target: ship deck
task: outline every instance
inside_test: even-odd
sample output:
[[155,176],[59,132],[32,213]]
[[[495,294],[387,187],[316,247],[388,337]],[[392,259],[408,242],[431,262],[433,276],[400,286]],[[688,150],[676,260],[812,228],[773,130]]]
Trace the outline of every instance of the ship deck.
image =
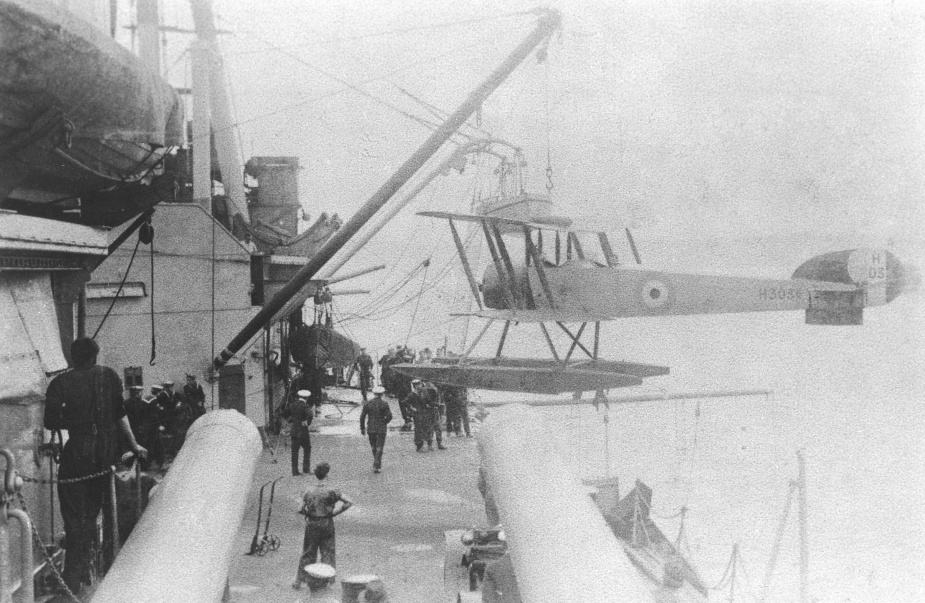
[[[297,512],[302,491],[317,482],[313,475],[291,476],[289,443],[283,439],[275,452],[264,448],[251,483],[247,509],[239,528],[229,575],[232,601],[242,603],[273,601],[341,601],[340,578],[358,574],[375,574],[384,581],[391,603],[456,600],[443,592],[444,531],[485,525],[484,507],[477,486],[479,456],[475,438],[444,436],[448,450],[416,453],[411,432],[398,431],[401,421],[397,401],[389,399],[394,418],[385,446],[382,474],[373,474],[369,442],[359,431],[360,406],[324,404],[314,423],[319,432],[312,434],[312,466],[325,460],[333,467],[327,481],[354,501],[354,507],[336,518],[338,583],[326,590],[309,594],[306,587],[296,592],[292,589],[305,526]],[[255,531],[260,486],[280,476],[269,531],[281,539],[280,548],[261,557],[247,555]],[[328,394],[337,399],[360,401],[357,390],[331,389]],[[269,444],[276,445],[276,436],[270,436]],[[259,528],[262,536],[266,512]],[[479,424],[473,422],[473,434]]]

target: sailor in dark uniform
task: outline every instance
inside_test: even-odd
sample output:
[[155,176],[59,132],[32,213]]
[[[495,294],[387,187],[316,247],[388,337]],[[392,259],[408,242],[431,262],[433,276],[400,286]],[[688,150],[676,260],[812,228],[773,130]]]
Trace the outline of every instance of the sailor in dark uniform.
[[[121,380],[113,369],[96,364],[100,346],[93,340],[82,336],[71,344],[72,369],[52,379],[46,392],[44,424],[48,430],[68,430],[68,438],[60,457],[58,480],[80,478],[104,471],[119,461],[118,442],[120,432],[138,458],[146,458],[147,450],[136,441],[125,410]],[[77,594],[82,583],[90,584],[90,562],[100,509],[108,505],[109,482],[107,474],[93,479],[69,483],[59,482],[60,508],[66,535],[66,551],[63,578],[68,588]],[[105,566],[112,561],[112,547],[104,547]],[[104,534],[111,529],[111,521],[103,521]]]
[[442,398],[436,387],[431,382],[423,382],[421,387],[420,392],[425,401],[424,407],[427,418],[427,437],[428,447],[431,448],[431,440],[435,437],[439,450],[445,450],[446,448],[443,444],[441,423],[445,410]]
[[354,362],[359,375],[359,384],[362,398],[365,402],[367,399],[367,392],[371,386],[373,362],[372,358],[366,353],[366,348],[361,348],[361,352]]
[[195,375],[186,374],[186,383],[183,389],[183,398],[187,405],[190,416],[190,421],[193,422],[206,412],[204,405],[205,401],[205,395],[202,386],[198,383]]
[[159,410],[153,398],[143,398],[141,394],[143,387],[133,385],[130,389],[130,396],[125,402],[125,408],[133,432],[139,444],[148,450],[148,456],[140,461],[142,470],[148,470],[152,462],[162,465],[164,461],[164,450],[160,438]]
[[308,474],[311,470],[311,444],[309,427],[314,417],[314,411],[308,401],[312,394],[307,390],[299,390],[290,408],[291,432],[291,453],[292,475],[297,476],[301,475],[299,468],[299,450],[303,450],[302,472]]
[[392,414],[389,405],[382,397],[385,391],[383,387],[377,385],[372,391],[374,395],[373,399],[364,403],[360,418],[360,429],[362,435],[368,435],[374,460],[373,467],[375,473],[381,473],[382,456],[387,432],[388,424],[392,419]]

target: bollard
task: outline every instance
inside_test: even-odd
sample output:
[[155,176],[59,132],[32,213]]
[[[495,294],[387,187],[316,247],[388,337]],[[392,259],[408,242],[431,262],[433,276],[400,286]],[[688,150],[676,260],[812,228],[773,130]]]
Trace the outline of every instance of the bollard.
[[368,584],[379,579],[377,575],[355,575],[346,577],[341,580],[342,592],[341,603],[358,603],[360,594],[364,593]]

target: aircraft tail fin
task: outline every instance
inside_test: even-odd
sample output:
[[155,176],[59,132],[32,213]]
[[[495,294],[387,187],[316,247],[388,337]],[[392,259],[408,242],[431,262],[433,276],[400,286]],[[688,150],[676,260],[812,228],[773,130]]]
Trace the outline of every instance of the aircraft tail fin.
[[[871,306],[886,304],[908,289],[911,284],[907,278],[909,272],[893,254],[883,249],[859,248],[828,253],[813,257],[797,268],[793,275],[794,279],[814,281],[820,285],[813,290],[809,307],[806,311],[806,323],[824,325],[859,325],[863,323],[863,308]],[[827,290],[823,283],[837,283],[857,286],[857,291],[845,291]]]

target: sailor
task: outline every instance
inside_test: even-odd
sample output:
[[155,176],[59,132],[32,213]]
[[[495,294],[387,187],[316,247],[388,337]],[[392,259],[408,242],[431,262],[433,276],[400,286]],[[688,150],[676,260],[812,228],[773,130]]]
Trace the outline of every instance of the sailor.
[[382,397],[385,391],[383,387],[377,386],[372,389],[373,399],[364,403],[360,418],[360,429],[362,435],[368,435],[374,461],[373,468],[375,473],[381,473],[382,457],[387,431],[387,425],[392,419],[391,409],[388,404]]
[[446,430],[448,435],[452,432],[458,436],[462,435],[461,429],[464,429],[466,437],[471,437],[470,424],[468,412],[467,388],[462,387],[439,384],[437,388],[445,404],[446,420]]
[[387,393],[394,394],[396,393],[393,386],[391,364],[397,363],[394,355],[395,351],[393,347],[390,347],[386,353],[379,359],[378,363],[380,366],[380,381],[382,385],[386,389]]
[[431,448],[431,438],[435,436],[436,441],[440,450],[445,450],[446,448],[443,444],[442,435],[441,422],[445,413],[445,406],[438,390],[431,382],[423,382],[420,392],[424,398],[425,402],[425,410],[427,414],[427,420],[429,429],[427,439],[429,448]]
[[[406,409],[410,416],[413,416],[414,430],[414,443],[418,452],[423,452],[423,445],[427,439],[427,414],[425,408],[425,400],[419,391],[421,386],[421,381],[417,379],[412,379],[411,383],[412,391],[405,397],[400,400],[400,406],[404,415]],[[406,418],[406,428],[408,425],[408,419]],[[428,446],[432,449],[432,443]]]
[[367,392],[370,388],[372,376],[373,360],[367,353],[365,347],[360,349],[360,354],[356,359],[354,365],[359,374],[359,384],[362,397],[365,403],[367,399]]
[[125,402],[125,408],[130,424],[139,444],[148,450],[148,457],[140,460],[142,470],[147,471],[152,461],[159,465],[163,465],[164,455],[163,446],[160,440],[158,409],[153,397],[142,398],[141,394],[143,387],[133,385],[130,389],[130,396]]
[[438,446],[441,450],[445,449],[442,442],[442,436],[439,426],[439,395],[433,386],[426,386],[420,379],[412,379],[411,384],[413,391],[404,399],[404,403],[412,410],[414,418],[414,442],[418,452],[423,452],[423,443],[427,443],[429,452],[433,450],[433,439],[436,431]]
[[[297,590],[308,578],[304,570],[307,565],[317,563],[320,554],[320,562],[335,567],[335,532],[333,518],[350,508],[354,503],[338,489],[333,488],[325,481],[331,467],[324,461],[315,467],[314,473],[318,481],[316,485],[306,490],[302,496],[302,504],[298,512],[305,517],[306,522],[303,543],[303,551],[298,563],[297,575],[292,587]],[[342,503],[338,508],[337,502]]]
[[204,405],[205,399],[205,395],[202,386],[198,383],[195,375],[191,374],[186,374],[186,383],[183,389],[183,396],[188,408],[190,415],[190,421],[193,422],[206,412]]
[[155,402],[158,396],[163,389],[161,385],[152,385],[149,395],[144,396],[144,399],[148,402]]
[[[109,506],[109,482],[107,474],[87,480],[63,483],[63,481],[97,474],[117,463],[119,432],[125,437],[132,451],[141,459],[147,457],[147,450],[137,443],[125,411],[122,384],[116,372],[111,368],[97,365],[99,346],[94,340],[81,336],[70,345],[72,369],[52,379],[45,396],[44,427],[51,430],[68,430],[68,438],[60,458],[58,493],[66,537],[66,551],[63,575],[64,582],[73,593],[78,593],[82,583],[90,584],[90,563],[100,510]],[[105,566],[111,562],[113,552],[110,546],[104,546]],[[104,535],[109,534],[108,542],[112,543],[111,522],[103,521]]]
[[165,430],[170,434],[174,433],[176,429],[176,425],[179,396],[174,390],[174,381],[166,381],[162,383],[162,389],[157,395],[157,405],[159,409],[161,423],[165,426]]
[[291,432],[291,453],[292,475],[297,476],[301,475],[299,468],[299,450],[303,450],[302,472],[308,474],[311,470],[311,444],[309,427],[314,417],[314,413],[309,401],[312,393],[308,390],[299,390],[290,408]]
[[125,400],[124,404],[126,412],[130,425],[138,440],[140,441],[139,430],[140,430],[142,414],[145,406],[145,401],[142,397],[143,386],[129,386],[129,397]]

